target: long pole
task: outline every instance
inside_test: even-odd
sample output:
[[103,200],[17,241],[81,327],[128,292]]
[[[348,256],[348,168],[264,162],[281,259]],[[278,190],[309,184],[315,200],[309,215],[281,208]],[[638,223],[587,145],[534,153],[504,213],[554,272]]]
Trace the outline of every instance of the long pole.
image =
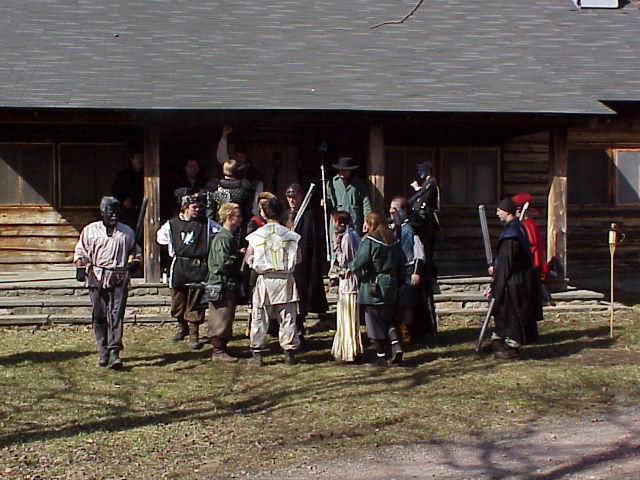
[[609,239],[610,261],[610,337],[613,338],[614,316],[614,303],[615,269],[615,264],[614,260],[617,240],[617,225],[614,223],[612,223],[609,232]]
[[326,260],[331,262],[331,248],[329,236],[329,225],[327,207],[327,201],[326,188],[327,190],[325,171],[325,154],[328,149],[327,143],[324,141],[322,141],[319,148],[321,159],[321,166],[320,164],[321,172],[322,192],[323,206],[324,218],[325,234]]

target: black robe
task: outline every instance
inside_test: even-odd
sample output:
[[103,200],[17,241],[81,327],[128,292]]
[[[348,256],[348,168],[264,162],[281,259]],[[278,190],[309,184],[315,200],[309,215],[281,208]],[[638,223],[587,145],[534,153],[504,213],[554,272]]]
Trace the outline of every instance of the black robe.
[[521,344],[534,343],[538,341],[537,321],[542,320],[542,305],[539,294],[540,290],[537,276],[533,266],[528,238],[519,220],[515,219],[507,223],[499,239],[495,264],[495,270],[492,285],[492,297],[495,298],[494,314],[496,334],[504,339],[508,338]]
[[[326,261],[326,252],[324,246],[324,234],[316,224],[313,210],[307,208],[297,226],[295,232],[301,235],[299,246],[301,257],[301,263],[295,266],[294,276],[300,298],[299,307],[300,314],[303,318],[308,312],[324,313],[329,309],[324,288],[323,277],[324,265]],[[292,224],[293,214],[288,208],[283,217],[283,224],[288,227]]]

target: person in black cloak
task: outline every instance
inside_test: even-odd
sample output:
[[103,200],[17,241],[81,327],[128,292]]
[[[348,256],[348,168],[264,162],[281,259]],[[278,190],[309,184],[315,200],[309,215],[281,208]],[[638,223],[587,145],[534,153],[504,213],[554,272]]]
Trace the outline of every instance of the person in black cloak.
[[432,167],[428,162],[424,161],[416,162],[416,174],[417,178],[411,185],[413,192],[407,199],[411,207],[413,213],[412,224],[417,229],[425,248],[427,259],[432,266],[435,244],[436,233],[440,230],[437,214],[439,210],[440,198],[439,190],[436,179],[432,174]]
[[412,334],[417,337],[428,335],[435,336],[437,332],[437,319],[433,297],[434,293],[439,293],[437,285],[437,269],[433,260],[435,245],[436,235],[440,228],[437,216],[439,210],[440,196],[436,179],[432,174],[432,167],[427,161],[418,161],[416,165],[416,180],[410,184],[414,192],[406,199],[411,209],[409,220],[411,226],[422,242],[425,253],[425,258],[422,268],[421,295],[419,295],[413,313],[414,321]]
[[322,240],[324,237],[316,224],[313,211],[308,205],[294,230],[293,226],[295,217],[304,199],[304,192],[299,184],[293,183],[287,188],[285,193],[289,207],[284,213],[282,223],[289,228],[301,235],[299,246],[302,260],[300,264],[296,265],[294,276],[300,298],[299,305],[299,313],[297,317],[297,325],[303,342],[305,316],[310,312],[317,313],[324,313],[328,310],[328,306],[323,281],[323,263],[326,256]]
[[493,265],[489,267],[489,273],[493,278],[492,283],[491,298],[495,299],[494,312],[495,330],[492,337],[492,348],[496,359],[514,360],[520,358],[519,346],[538,341],[537,321],[542,320],[542,306],[539,295],[538,277],[533,267],[529,241],[526,232],[516,216],[516,206],[511,198],[506,197],[500,201],[497,207],[497,216],[505,224],[504,229],[499,238],[496,257]]

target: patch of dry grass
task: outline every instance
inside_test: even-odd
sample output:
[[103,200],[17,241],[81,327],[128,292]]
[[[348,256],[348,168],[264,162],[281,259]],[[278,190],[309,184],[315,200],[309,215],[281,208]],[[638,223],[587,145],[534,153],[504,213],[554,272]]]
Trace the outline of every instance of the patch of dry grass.
[[[123,478],[132,479],[233,478],[247,472],[304,463],[323,456],[355,451],[365,446],[418,441],[434,441],[534,420],[546,415],[578,414],[640,399],[638,363],[640,356],[639,320],[629,316],[620,320],[617,340],[609,340],[607,321],[574,316],[571,320],[542,323],[542,344],[525,348],[525,361],[503,364],[471,353],[476,329],[454,319],[442,326],[437,345],[415,347],[406,355],[407,366],[378,371],[364,366],[334,364],[328,353],[333,332],[322,330],[309,336],[312,350],[300,356],[301,365],[286,367],[276,349],[263,369],[252,369],[243,362],[229,366],[208,361],[209,351],[194,352],[168,341],[172,327],[126,327],[125,371],[119,373],[94,367],[96,356],[90,330],[85,327],[58,327],[47,330],[8,329],[0,331],[0,387],[4,395],[0,410],[0,477],[5,478]],[[240,323],[234,344],[248,357]]]

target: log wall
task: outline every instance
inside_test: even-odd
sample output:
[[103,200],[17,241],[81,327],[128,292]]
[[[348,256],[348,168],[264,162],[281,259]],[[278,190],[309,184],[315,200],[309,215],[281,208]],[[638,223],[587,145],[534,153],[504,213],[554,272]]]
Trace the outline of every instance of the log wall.
[[98,213],[96,209],[64,209],[57,211],[52,207],[6,207],[0,206],[0,271],[12,271],[46,269],[58,266],[63,264],[69,266],[72,261],[74,248],[81,228],[86,224],[98,218]]

